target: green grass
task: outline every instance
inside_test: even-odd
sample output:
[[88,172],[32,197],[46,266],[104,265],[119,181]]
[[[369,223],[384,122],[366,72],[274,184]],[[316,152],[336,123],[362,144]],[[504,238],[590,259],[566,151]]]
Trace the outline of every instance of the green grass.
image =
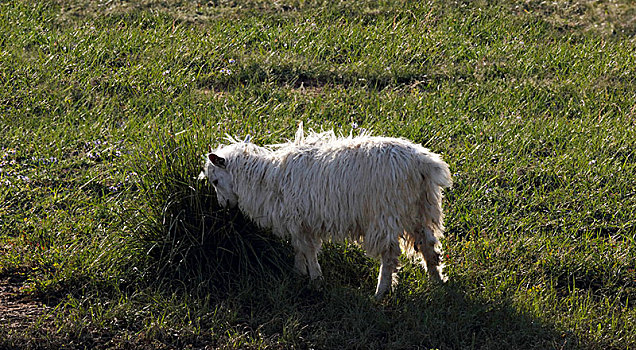
[[[18,326],[0,322],[0,348],[379,348],[499,349],[504,348],[633,349],[636,345],[636,26],[636,2],[629,0],[606,2],[568,1],[328,1],[200,1],[194,2],[42,1],[0,1],[0,275],[23,280],[19,300],[38,300],[50,307],[43,317],[22,320]],[[398,287],[380,303],[372,300],[378,265],[352,244],[327,244],[320,258],[326,280],[321,291],[293,273],[291,247],[255,227],[239,213],[219,211],[210,185],[196,181],[203,153],[220,142],[226,133],[241,137],[250,134],[257,144],[276,143],[292,137],[298,120],[315,129],[371,129],[377,134],[408,138],[442,154],[451,167],[455,185],[444,198],[447,232],[444,244],[450,282],[442,287],[429,283],[423,270],[405,261]]]

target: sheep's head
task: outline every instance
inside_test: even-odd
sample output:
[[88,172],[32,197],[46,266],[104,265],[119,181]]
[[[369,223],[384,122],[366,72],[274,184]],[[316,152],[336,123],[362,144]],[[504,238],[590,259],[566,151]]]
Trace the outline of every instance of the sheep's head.
[[213,153],[209,153],[206,158],[206,162],[204,166],[204,170],[199,174],[199,179],[203,179],[207,178],[209,182],[213,185],[216,191],[218,203],[225,208],[233,208],[237,206],[238,202],[238,198],[236,194],[233,190],[232,177],[231,173],[227,169],[227,160]]

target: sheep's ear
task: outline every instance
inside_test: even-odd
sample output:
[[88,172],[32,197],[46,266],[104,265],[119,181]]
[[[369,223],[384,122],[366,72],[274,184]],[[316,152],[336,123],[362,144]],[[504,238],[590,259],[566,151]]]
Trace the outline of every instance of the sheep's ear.
[[301,120],[298,124],[298,128],[295,134],[295,137],[294,144],[297,146],[304,144],[304,136],[303,123]]
[[226,166],[226,160],[223,158],[218,156],[213,153],[210,153],[208,156],[209,160],[216,166],[220,167],[221,168],[225,168]]

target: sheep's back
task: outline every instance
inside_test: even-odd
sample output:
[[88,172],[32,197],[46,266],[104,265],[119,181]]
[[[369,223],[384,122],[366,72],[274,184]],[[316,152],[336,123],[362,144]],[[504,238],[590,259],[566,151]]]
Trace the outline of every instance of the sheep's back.
[[278,154],[279,170],[278,185],[283,198],[285,213],[288,219],[299,218],[304,226],[336,237],[362,235],[374,221],[386,221],[402,228],[412,224],[409,220],[417,211],[416,206],[422,195],[422,163],[436,161],[432,154],[422,147],[401,139],[373,137],[340,139],[328,143],[307,145],[289,149]]

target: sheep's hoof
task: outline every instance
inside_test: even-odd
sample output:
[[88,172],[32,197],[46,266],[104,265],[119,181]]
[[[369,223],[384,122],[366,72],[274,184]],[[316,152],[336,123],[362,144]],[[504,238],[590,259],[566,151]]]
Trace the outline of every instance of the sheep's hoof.
[[448,281],[448,277],[443,273],[438,271],[431,271],[429,274],[429,280],[436,284],[443,284]]
[[310,280],[309,284],[309,288],[315,291],[317,291],[321,292],[324,290],[325,286],[324,278],[321,276],[318,277]]
[[376,290],[376,293],[374,294],[374,298],[376,301],[380,301],[389,293],[393,291],[393,288],[388,288],[388,287],[381,290]]

